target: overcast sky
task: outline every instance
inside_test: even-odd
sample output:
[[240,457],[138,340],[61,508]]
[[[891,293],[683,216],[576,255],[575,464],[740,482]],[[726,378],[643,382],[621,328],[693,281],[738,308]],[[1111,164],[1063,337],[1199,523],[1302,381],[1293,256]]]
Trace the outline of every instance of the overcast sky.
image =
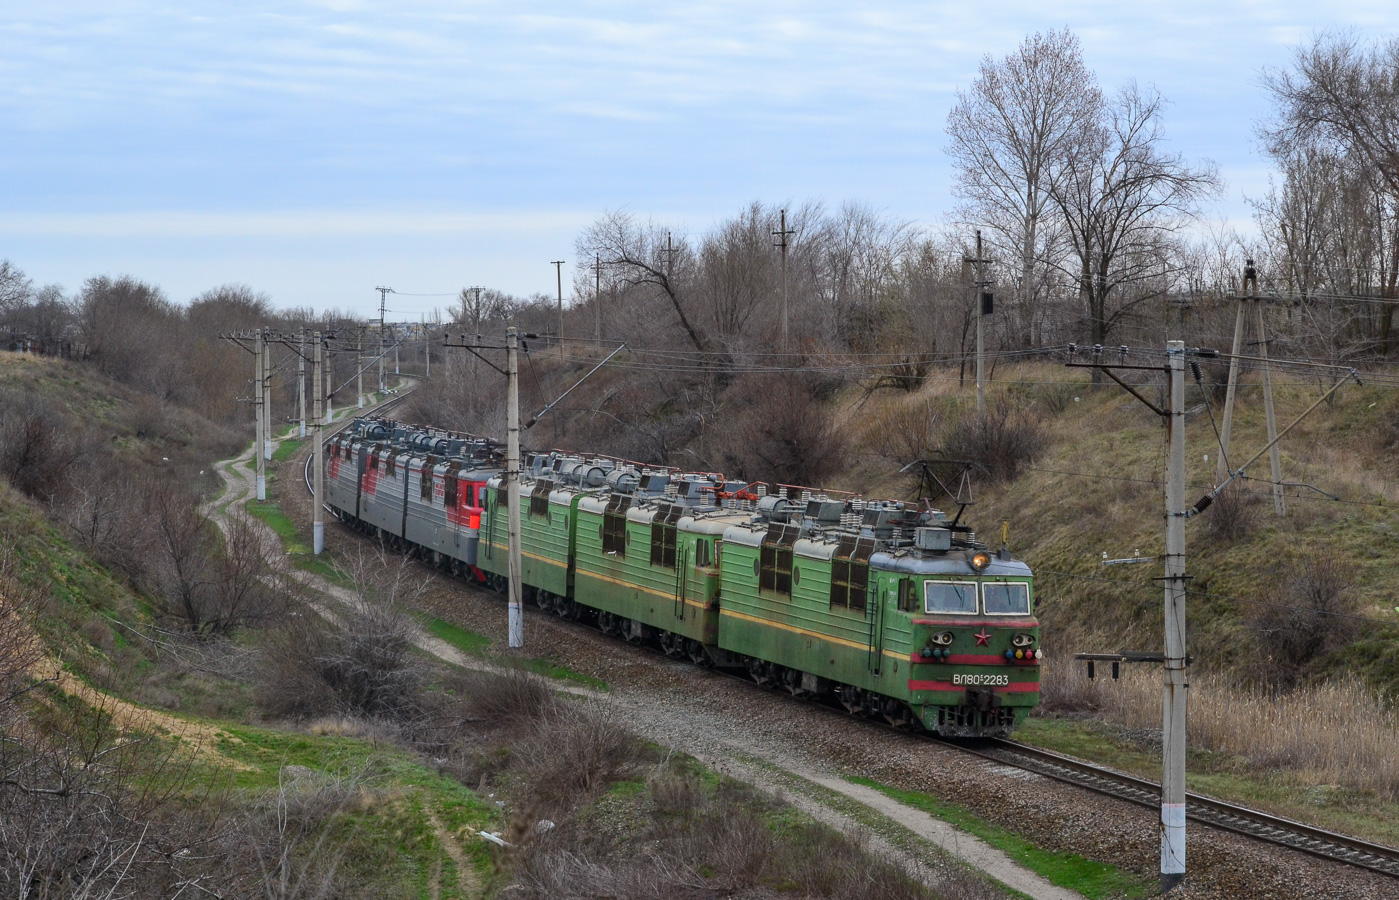
[[1068,25],[1080,36],[1086,61],[1108,88],[1133,77],[1169,98],[1166,126],[1175,150],[1216,161],[1229,187],[1214,216],[1248,227],[1247,197],[1266,191],[1268,172],[1253,131],[1270,109],[1259,72],[1288,64],[1294,47],[1322,29],[1355,28],[1378,40],[1399,31],[1399,11],[1389,2],[1122,2],[860,3],[589,2],[521,4],[459,2],[58,2],[0,1],[0,253],[37,281],[76,290],[89,276],[130,274],[158,285],[180,303],[220,283],[246,283],[278,304],[367,312],[378,305],[377,284],[396,288],[390,303],[400,318],[417,318],[466,285],[486,285],[521,294],[554,291],[553,259],[564,259],[567,291],[576,233],[605,210],[622,208],[696,235],[756,199],[770,204],[857,201],[914,224],[938,224],[952,204],[944,127],[956,91],[971,84],[982,56],[1004,57],[1031,32]]

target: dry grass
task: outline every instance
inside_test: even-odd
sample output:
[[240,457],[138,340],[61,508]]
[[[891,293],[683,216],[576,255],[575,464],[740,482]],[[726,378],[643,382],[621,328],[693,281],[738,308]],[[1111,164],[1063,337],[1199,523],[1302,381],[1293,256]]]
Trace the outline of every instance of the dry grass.
[[[1241,687],[1218,675],[1191,674],[1187,731],[1189,746],[1239,758],[1253,769],[1282,771],[1304,786],[1335,785],[1390,801],[1399,800],[1399,758],[1393,751],[1399,743],[1399,709],[1356,681],[1343,681],[1304,687],[1277,696],[1259,688]],[[1081,665],[1051,664],[1044,668],[1045,709],[1056,711],[1092,712],[1097,719],[1159,739],[1162,712],[1161,683],[1158,671],[1149,667],[1124,667],[1120,680],[1112,680],[1102,665],[1097,679],[1089,681]]]
[[844,833],[804,820],[743,786],[726,780],[713,785],[682,764],[666,761],[655,768],[642,791],[607,795],[581,818],[554,829],[533,843],[519,858],[512,895],[528,897],[741,898],[799,897],[810,898],[878,897],[884,900],[977,900],[996,895],[984,882],[953,869],[943,873],[937,893],[927,889],[906,874],[902,867],[871,848],[862,833]]

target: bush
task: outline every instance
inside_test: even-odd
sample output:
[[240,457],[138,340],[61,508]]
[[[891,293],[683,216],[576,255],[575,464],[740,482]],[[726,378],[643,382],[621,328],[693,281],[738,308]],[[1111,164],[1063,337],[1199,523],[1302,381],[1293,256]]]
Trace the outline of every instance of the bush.
[[1258,495],[1236,481],[1220,492],[1208,509],[1206,524],[1211,535],[1227,541],[1239,541],[1251,535],[1259,525],[1263,517],[1264,503]]
[[283,626],[269,633],[262,647],[264,662],[255,692],[259,704],[271,713],[301,720],[339,714],[404,723],[416,720],[425,709],[423,667],[414,653],[414,623],[399,604],[425,588],[428,582],[410,581],[411,563],[404,557],[392,563],[380,552],[363,551],[350,560],[348,574],[356,586],[352,600],[330,611],[306,607],[288,616]]
[[1350,595],[1351,579],[1342,562],[1335,555],[1314,551],[1291,564],[1272,600],[1260,600],[1246,618],[1246,625],[1265,652],[1257,659],[1255,674],[1261,684],[1275,691],[1292,689],[1307,675],[1313,664],[1329,654],[1348,645],[1359,636],[1359,624]]
[[1027,410],[1015,412],[1007,401],[989,404],[984,417],[977,417],[973,410],[946,422],[938,432],[938,446],[946,459],[966,461],[979,467],[993,483],[1013,480],[1023,467],[1034,461],[1046,449],[1048,438],[1042,418],[1036,413]]
[[512,769],[520,783],[520,804],[526,808],[538,808],[551,815],[557,815],[595,797],[612,784],[629,774],[644,754],[644,747],[621,723],[618,714],[591,703],[560,701],[546,705],[538,712],[532,731],[518,742],[512,754]]
[[554,712],[559,701],[552,689],[543,679],[521,668],[510,667],[500,674],[467,669],[454,676],[448,683],[449,690],[460,698],[466,712],[475,720],[489,729],[513,730],[522,725],[532,725],[542,716],[546,718]]
[[748,481],[769,480],[784,484],[818,487],[837,471],[844,457],[845,437],[836,429],[829,401],[835,385],[812,375],[793,371],[776,374],[745,375],[736,380],[724,396],[725,421],[708,436],[706,457],[722,467],[729,476]]
[[269,632],[262,646],[263,661],[254,691],[259,706],[275,715],[302,720],[338,714],[409,722],[423,710],[423,677],[419,661],[413,654],[412,623],[400,609],[371,601],[360,601],[337,613],[335,623],[306,608],[289,617],[284,625]]
[[80,445],[73,433],[74,426],[68,416],[47,400],[27,391],[0,389],[0,476],[7,478],[14,487],[33,498],[50,501],[65,493],[71,485],[70,475],[80,456]]

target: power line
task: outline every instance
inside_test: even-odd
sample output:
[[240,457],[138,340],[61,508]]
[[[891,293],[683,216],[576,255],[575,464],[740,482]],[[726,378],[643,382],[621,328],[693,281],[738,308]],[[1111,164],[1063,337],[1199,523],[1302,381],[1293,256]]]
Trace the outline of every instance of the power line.
[[[1399,623],[1374,618],[1356,613],[1339,613],[1326,610],[1320,608],[1271,602],[1252,598],[1244,598],[1204,591],[1188,590],[1190,596],[1297,611],[1320,613],[1330,617],[1351,619],[1381,626],[1394,627]],[[1148,588],[1156,590],[1155,586],[1148,583],[1094,576],[1034,569],[1035,576],[1046,575],[1088,581],[1095,581],[1137,588]]]

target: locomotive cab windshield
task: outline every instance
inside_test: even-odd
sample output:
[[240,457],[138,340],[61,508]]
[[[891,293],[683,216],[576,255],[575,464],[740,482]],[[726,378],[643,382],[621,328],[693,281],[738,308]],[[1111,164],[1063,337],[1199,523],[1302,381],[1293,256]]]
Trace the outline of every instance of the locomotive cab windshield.
[[973,615],[977,613],[977,584],[973,582],[959,582],[930,580],[924,582],[924,604],[926,613],[943,613]]

